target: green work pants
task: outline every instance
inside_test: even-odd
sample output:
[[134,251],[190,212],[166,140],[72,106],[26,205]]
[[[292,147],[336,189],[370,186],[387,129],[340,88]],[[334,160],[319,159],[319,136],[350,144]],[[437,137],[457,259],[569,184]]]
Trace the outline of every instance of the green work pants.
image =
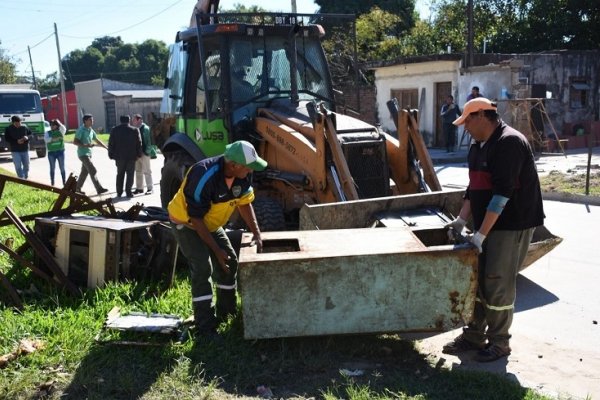
[[[230,272],[226,274],[219,264],[213,252],[200,238],[194,230],[186,226],[172,224],[174,235],[183,254],[187,259],[190,270],[192,299],[194,310],[198,309],[200,304],[204,305],[208,302],[212,302],[213,293],[211,281],[216,285],[218,296],[228,303],[235,297],[236,277],[238,262],[236,254],[224,229],[220,228],[210,234],[219,246],[226,251],[229,256],[228,265]],[[219,298],[217,298],[217,308],[219,308]],[[229,314],[234,312],[230,310],[225,311]],[[204,306],[200,309],[207,310]]]

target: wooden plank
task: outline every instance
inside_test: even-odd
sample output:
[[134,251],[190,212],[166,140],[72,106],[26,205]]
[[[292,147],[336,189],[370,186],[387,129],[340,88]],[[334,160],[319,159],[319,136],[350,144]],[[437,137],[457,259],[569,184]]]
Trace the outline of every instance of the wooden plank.
[[23,304],[21,299],[17,292],[12,285],[9,279],[0,271],[0,282],[2,285],[6,290],[13,304],[16,308],[21,309],[23,308]]
[[409,131],[411,140],[414,146],[424,174],[424,178],[429,187],[433,191],[441,191],[442,188],[435,171],[431,157],[427,148],[419,131],[417,119],[417,116],[409,115]]
[[73,284],[65,275],[56,261],[54,257],[33,231],[31,231],[19,218],[10,207],[6,207],[4,212],[24,237],[38,256],[42,258],[55,277],[70,294],[74,295],[78,295],[80,292],[76,285]]

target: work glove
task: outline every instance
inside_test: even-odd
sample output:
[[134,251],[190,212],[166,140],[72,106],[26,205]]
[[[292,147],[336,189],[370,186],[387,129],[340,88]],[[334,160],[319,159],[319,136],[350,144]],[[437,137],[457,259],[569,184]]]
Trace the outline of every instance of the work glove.
[[460,216],[458,217],[452,221],[444,225],[444,227],[449,229],[453,229],[455,230],[457,234],[461,234],[467,222],[467,221],[462,218]]
[[443,226],[448,229],[447,233],[448,239],[453,244],[461,234],[467,222],[460,216]]
[[486,235],[481,234],[478,230],[474,234],[470,235],[469,235],[465,238],[478,249],[478,253],[482,253],[483,249],[482,250],[482,245],[486,238]]

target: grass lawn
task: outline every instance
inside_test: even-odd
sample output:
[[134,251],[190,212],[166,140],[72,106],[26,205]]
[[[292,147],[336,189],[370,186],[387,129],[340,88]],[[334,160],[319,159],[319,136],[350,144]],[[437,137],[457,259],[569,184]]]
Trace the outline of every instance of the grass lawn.
[[[81,296],[72,297],[41,281],[16,264],[5,254],[0,254],[0,268],[20,291],[25,307],[21,312],[0,301],[0,355],[12,352],[21,339],[40,340],[45,348],[12,361],[0,372],[0,399],[242,399],[257,395],[257,387],[263,385],[271,390],[276,398],[297,399],[314,398],[332,400],[341,398],[354,400],[385,399],[541,399],[547,398],[495,374],[479,372],[449,371],[434,364],[415,349],[413,342],[401,339],[398,335],[360,335],[244,341],[240,316],[221,325],[219,340],[189,340],[185,342],[137,334],[103,334],[103,338],[137,340],[148,344],[141,347],[98,343],[95,339],[100,332],[107,314],[115,305],[127,310],[175,314],[186,317],[191,313],[190,284],[185,270],[178,270],[174,286],[165,292],[157,291],[154,286],[143,282],[112,283],[98,290],[85,290]],[[8,183],[0,200],[0,207],[11,206],[19,216],[48,209],[55,196]],[[14,249],[24,242],[14,227],[0,228],[0,239],[3,243],[14,237]],[[340,373],[341,369],[364,371],[364,375],[351,377]],[[1,299],[5,299],[4,289],[0,286]]]

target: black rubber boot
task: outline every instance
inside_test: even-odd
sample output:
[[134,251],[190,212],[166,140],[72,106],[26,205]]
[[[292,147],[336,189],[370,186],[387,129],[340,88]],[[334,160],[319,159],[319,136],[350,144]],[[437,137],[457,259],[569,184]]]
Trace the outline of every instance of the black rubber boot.
[[237,309],[236,294],[235,289],[223,289],[217,288],[217,299],[216,304],[217,320],[219,323],[223,322],[227,320],[229,316],[235,316],[237,313]]
[[211,306],[211,303],[208,301],[204,301],[200,302],[193,303],[194,317],[194,325],[196,334],[201,335],[215,335],[218,324],[214,314],[214,310]]

